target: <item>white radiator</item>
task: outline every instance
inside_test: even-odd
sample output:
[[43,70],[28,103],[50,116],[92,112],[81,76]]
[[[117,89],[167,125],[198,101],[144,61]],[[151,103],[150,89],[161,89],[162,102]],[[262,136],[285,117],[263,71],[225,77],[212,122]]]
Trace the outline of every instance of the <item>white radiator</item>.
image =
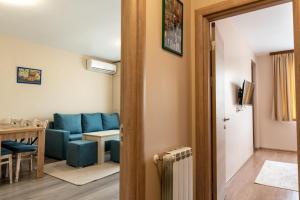
[[[192,149],[188,147],[183,148],[179,149],[165,153],[159,160],[161,161],[161,174],[162,200],[193,200],[193,166]],[[155,159],[157,164],[158,155],[153,159]]]

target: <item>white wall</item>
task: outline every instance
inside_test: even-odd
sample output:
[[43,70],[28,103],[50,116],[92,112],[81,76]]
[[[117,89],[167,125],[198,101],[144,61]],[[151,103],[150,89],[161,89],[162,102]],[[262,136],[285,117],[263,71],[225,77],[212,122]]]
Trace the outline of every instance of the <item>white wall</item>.
[[[92,112],[112,112],[112,76],[85,70],[85,59],[81,55],[33,43],[18,39],[8,37],[0,36],[0,89],[1,93],[0,104],[0,118],[40,118],[51,119],[54,112],[69,113]],[[42,85],[16,84],[16,66],[25,66],[42,69]]]
[[279,122],[274,120],[272,116],[273,98],[274,87],[273,86],[273,76],[272,61],[271,56],[267,55],[262,56],[258,56],[256,60],[257,82],[256,88],[257,92],[257,109],[258,118],[257,122],[258,127],[258,131],[257,135],[259,144],[258,143],[258,147],[264,148],[284,150],[295,151],[297,150],[296,124],[296,122]]
[[228,19],[227,19],[216,22],[224,42],[225,75],[224,79],[225,89],[225,113],[226,117],[230,118],[230,121],[226,122],[226,128],[225,132],[226,136],[226,180],[229,180],[243,165],[251,156],[253,153],[253,125],[252,106],[245,106],[241,112],[237,112],[237,97],[238,87],[241,87],[243,82],[245,79],[251,81],[251,60],[254,60],[254,55],[241,35]]
[[121,63],[117,63],[117,72],[114,76],[113,74],[113,100],[112,111],[115,112],[120,113],[121,95]]

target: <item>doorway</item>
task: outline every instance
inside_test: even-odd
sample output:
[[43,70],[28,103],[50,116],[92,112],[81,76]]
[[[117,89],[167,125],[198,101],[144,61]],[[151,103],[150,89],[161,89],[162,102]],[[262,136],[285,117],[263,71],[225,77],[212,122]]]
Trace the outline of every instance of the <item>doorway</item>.
[[[220,65],[220,58],[216,57],[216,65],[211,67],[216,70],[216,106],[219,107],[216,111],[217,121],[216,137],[217,142],[225,139],[225,162],[225,167],[226,183],[226,199],[231,200],[244,198],[243,193],[249,190],[248,197],[260,196],[262,190],[268,188],[263,194],[268,196],[283,190],[279,188],[284,186],[281,180],[295,182],[294,178],[277,178],[279,174],[288,176],[289,173],[276,173],[268,175],[275,164],[280,162],[281,166],[296,166],[294,159],[283,159],[285,153],[292,158],[297,156],[296,152],[288,152],[291,151],[296,151],[296,123],[292,121],[284,121],[280,119],[275,119],[273,109],[281,108],[272,103],[283,97],[289,97],[288,93],[275,95],[275,89],[281,81],[276,78],[274,70],[278,67],[273,61],[276,57],[283,58],[285,54],[270,55],[271,52],[285,50],[294,48],[293,39],[292,12],[292,3],[283,4],[231,17],[216,21],[216,39],[214,44],[217,54],[224,52],[224,57],[225,65]],[[257,145],[258,150],[254,150],[255,145],[254,128],[255,120],[253,111],[255,108],[254,99],[260,107],[257,109],[258,125],[257,139],[261,138],[261,144]],[[224,165],[219,155],[224,155],[223,147],[220,144],[217,148],[218,165]],[[246,167],[253,160],[257,160],[255,164],[256,168]],[[257,73],[253,73],[253,61],[257,61]],[[220,88],[224,88],[225,97],[221,98]],[[226,126],[225,134],[217,127]],[[255,85],[252,79],[256,74],[258,79]],[[264,178],[264,181],[257,179],[261,173]],[[225,113],[220,117],[224,109],[220,109],[220,105],[225,108]],[[280,69],[290,69],[286,66],[280,66]],[[289,172],[297,173],[296,167]],[[281,75],[285,80],[288,80],[288,76]],[[257,99],[253,98],[255,91],[257,94]],[[226,80],[220,85],[222,79]],[[283,193],[289,193],[286,189]],[[268,180],[273,179],[271,184]],[[272,153],[279,157],[272,156]],[[263,167],[270,165],[270,168]],[[291,83],[290,88],[294,88]],[[241,180],[237,177],[243,177]],[[222,43],[218,42],[223,39]],[[297,187],[296,183],[293,188]],[[255,190],[255,194],[251,192]]]
[[[211,22],[231,16],[277,5],[288,1],[243,1],[245,2],[223,3],[221,7],[220,5],[206,7],[200,10],[196,14],[196,83],[196,153],[196,157],[197,177],[201,177],[201,179],[196,179],[196,194],[197,198],[213,199],[217,199],[217,193],[218,183],[214,172],[218,168],[215,164],[210,164],[209,160],[213,163],[217,160],[215,145],[218,141],[215,141],[216,129],[215,123],[216,115],[213,111],[215,106],[214,95],[210,93],[210,87],[214,87],[215,82],[216,80],[209,75],[214,71],[210,70],[209,53],[210,48],[209,37],[209,27]],[[298,11],[300,2],[294,1],[294,29],[296,33],[299,27]],[[298,68],[299,62],[298,52],[299,44],[299,36],[295,34],[295,44],[296,68]],[[204,161],[209,163],[203,165]],[[299,114],[299,105],[297,108]],[[298,101],[298,106],[300,102]]]

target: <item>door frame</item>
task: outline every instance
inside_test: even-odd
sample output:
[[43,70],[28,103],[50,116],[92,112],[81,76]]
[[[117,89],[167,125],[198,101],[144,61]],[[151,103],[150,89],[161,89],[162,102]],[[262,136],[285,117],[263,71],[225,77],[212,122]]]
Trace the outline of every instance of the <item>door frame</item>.
[[[213,161],[217,156],[213,153],[217,149],[213,149],[213,133],[216,129],[215,124],[211,123],[217,119],[211,108],[216,106],[212,100],[211,87],[215,84],[215,80],[211,79],[211,73],[209,55],[210,57],[210,33],[210,22],[237,15],[293,1],[294,17],[295,62],[296,68],[296,82],[297,104],[297,116],[300,116],[300,35],[300,0],[231,0],[229,1],[224,1],[199,9],[195,11],[195,56],[195,106],[195,128],[196,132],[195,139],[196,185],[195,187],[197,200],[210,200],[215,199],[216,195],[213,188],[216,186],[212,174],[216,167],[213,163]],[[300,134],[300,117],[297,120],[297,135]],[[298,161],[300,157],[300,137],[297,137],[298,145]],[[298,173],[300,177],[300,167]]]
[[[254,91],[252,103],[252,110],[253,132],[253,151],[255,151],[259,145],[259,144],[257,136],[257,129],[256,131],[257,123],[257,89],[254,90]],[[251,81],[254,85],[254,88],[257,82],[257,74],[256,62],[252,60],[251,61]]]
[[140,200],[145,199],[145,169],[144,146],[143,118],[144,108],[144,68],[145,38],[146,23],[145,22],[146,13],[145,0],[122,0],[121,13],[121,27],[121,61],[122,65],[121,82],[121,142],[120,183],[120,200]]

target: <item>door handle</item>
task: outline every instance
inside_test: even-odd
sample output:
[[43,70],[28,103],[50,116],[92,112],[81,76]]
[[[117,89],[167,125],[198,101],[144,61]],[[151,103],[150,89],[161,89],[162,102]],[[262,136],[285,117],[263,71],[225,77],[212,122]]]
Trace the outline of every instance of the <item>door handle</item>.
[[231,119],[229,118],[224,118],[224,122],[229,121]]

